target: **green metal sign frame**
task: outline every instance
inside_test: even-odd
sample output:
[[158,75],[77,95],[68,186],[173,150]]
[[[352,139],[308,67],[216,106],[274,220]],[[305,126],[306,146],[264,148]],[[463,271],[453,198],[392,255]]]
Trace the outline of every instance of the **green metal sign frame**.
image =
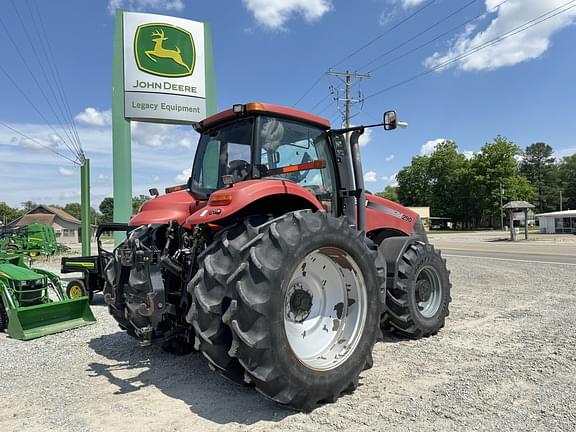
[[[132,215],[132,174],[131,151],[131,136],[130,121],[125,119],[124,79],[123,10],[117,8],[115,19],[115,28],[112,85],[113,174],[114,223],[127,223]],[[216,113],[216,87],[213,58],[211,28],[208,22],[204,22],[204,44],[206,95],[206,112],[208,116]],[[125,233],[119,232],[114,234],[115,242],[119,243],[124,237]]]

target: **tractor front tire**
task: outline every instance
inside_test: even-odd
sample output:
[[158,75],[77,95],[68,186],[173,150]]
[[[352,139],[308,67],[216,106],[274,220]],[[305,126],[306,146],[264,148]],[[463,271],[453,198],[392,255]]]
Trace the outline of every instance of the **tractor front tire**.
[[349,227],[346,219],[333,217],[325,213],[300,210],[283,216],[260,226],[249,241],[250,248],[247,259],[238,266],[228,280],[234,289],[232,300],[223,317],[232,331],[233,341],[229,354],[236,357],[245,370],[245,379],[252,383],[260,393],[273,400],[299,410],[310,411],[322,403],[337,401],[341,394],[356,390],[360,373],[372,366],[372,350],[380,331],[378,327],[385,288],[385,265],[365,243],[364,234]]
[[449,314],[449,309],[451,285],[445,260],[441,256],[440,252],[436,251],[432,245],[421,242],[415,242],[406,249],[399,260],[397,282],[394,287],[388,289],[386,301],[387,309],[381,324],[384,332],[391,330],[402,336],[414,339],[431,336],[437,333],[445,325],[445,319]]
[[73,279],[67,284],[66,288],[66,292],[67,296],[71,299],[80,298],[78,297],[88,296],[88,292],[85,284],[83,280],[79,279]]

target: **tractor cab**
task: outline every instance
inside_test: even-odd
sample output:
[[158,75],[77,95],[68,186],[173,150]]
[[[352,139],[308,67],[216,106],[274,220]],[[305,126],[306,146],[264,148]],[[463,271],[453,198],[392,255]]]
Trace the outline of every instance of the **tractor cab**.
[[328,120],[293,110],[270,105],[254,104],[236,105],[227,116],[214,119],[209,117],[197,128],[201,133],[191,178],[189,182],[189,188],[196,197],[208,199],[213,192],[247,180],[262,179],[279,179],[289,181],[307,189],[321,201],[324,208],[328,210],[336,207],[336,192],[339,187],[335,157],[330,140]]
[[[331,129],[329,121],[321,117],[286,107],[261,103],[236,104],[230,109],[206,119],[195,127],[201,134],[190,179],[186,187],[196,199],[207,200],[209,205],[221,200],[212,195],[216,192],[251,180],[282,180],[285,187],[295,192],[304,189],[318,206],[334,216],[346,216],[352,221],[356,219],[359,230],[364,230],[365,215],[363,206],[357,206],[356,202],[365,202],[364,186],[358,139],[367,127],[383,127],[387,131],[406,124],[396,122],[396,112],[390,111],[384,113],[383,123],[339,129]],[[217,204],[207,211],[215,211],[213,219],[224,219]],[[202,222],[206,213],[202,211],[200,217],[191,217],[189,226]],[[286,209],[276,201],[273,205],[279,207],[281,214]],[[257,190],[262,190],[262,182],[259,181]],[[284,194],[291,194],[285,189]]]

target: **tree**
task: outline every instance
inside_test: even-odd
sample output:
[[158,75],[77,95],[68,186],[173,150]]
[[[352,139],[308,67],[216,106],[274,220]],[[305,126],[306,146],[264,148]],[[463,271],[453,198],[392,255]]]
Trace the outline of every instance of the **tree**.
[[[105,197],[98,207],[101,213],[101,219],[99,223],[113,223],[114,199],[111,197]],[[133,215],[137,213],[144,202],[150,199],[148,196],[142,194],[132,198],[132,213]]]
[[102,215],[100,223],[112,223],[113,221],[114,199],[111,197],[105,197],[99,205],[99,209]]
[[[563,158],[558,167],[560,182],[560,188],[563,194],[563,204],[562,206],[563,210],[572,209],[576,209],[576,154]],[[559,197],[557,202],[559,203]]]
[[430,157],[429,164],[429,174],[432,181],[430,186],[431,190],[430,205],[433,216],[448,217],[455,219],[462,220],[463,216],[461,200],[466,197],[461,196],[462,192],[459,186],[459,180],[455,174],[465,174],[462,170],[467,162],[463,155],[458,153],[458,149],[455,141],[445,141],[438,144]]
[[552,211],[556,209],[557,198],[558,194],[558,171],[556,166],[552,147],[544,143],[539,142],[531,145],[526,148],[523,161],[520,166],[520,173],[528,179],[536,191],[537,195],[536,203],[536,212],[543,212]]
[[0,202],[0,223],[4,224],[4,222],[8,223],[22,215],[22,212],[17,209],[13,208],[10,206],[5,202]]
[[405,167],[399,171],[396,177],[398,184],[398,199],[403,205],[410,206],[429,206],[431,195],[431,177],[429,172],[430,156],[417,156],[412,159],[411,165]]
[[520,155],[520,148],[514,143],[499,135],[490,143],[486,143],[481,149],[480,153],[474,156],[472,163],[475,179],[477,200],[482,209],[482,217],[485,223],[491,226],[499,226],[500,208],[500,196],[501,186],[506,187],[505,202],[513,199],[531,201],[536,197],[535,191],[524,177],[519,174],[518,165],[516,157]]
[[67,203],[62,209],[71,215],[80,220],[81,218],[81,204],[79,203]]
[[[71,215],[80,220],[81,220],[81,203],[67,203],[62,209]],[[90,207],[90,223],[100,223],[101,215],[92,207]]]
[[32,201],[28,200],[29,201],[22,202],[21,205],[24,213],[25,213],[37,207],[38,205],[38,204]]
[[132,215],[137,214],[140,208],[144,203],[145,202],[151,198],[149,197],[141,194],[141,195],[132,198]]
[[387,186],[386,186],[384,191],[376,193],[377,196],[396,202],[400,202],[398,198],[398,187],[389,185]]

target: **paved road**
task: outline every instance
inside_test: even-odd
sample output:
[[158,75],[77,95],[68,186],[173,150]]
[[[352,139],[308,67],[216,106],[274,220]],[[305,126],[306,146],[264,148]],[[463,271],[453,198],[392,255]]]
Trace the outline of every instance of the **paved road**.
[[514,262],[555,263],[565,265],[572,265],[576,266],[576,242],[570,241],[563,242],[547,241],[521,241],[513,243],[508,241],[501,241],[496,239],[454,238],[449,238],[438,236],[431,239],[433,245],[442,250],[444,256],[452,256],[469,257],[470,259],[481,258],[502,261],[502,260]]

